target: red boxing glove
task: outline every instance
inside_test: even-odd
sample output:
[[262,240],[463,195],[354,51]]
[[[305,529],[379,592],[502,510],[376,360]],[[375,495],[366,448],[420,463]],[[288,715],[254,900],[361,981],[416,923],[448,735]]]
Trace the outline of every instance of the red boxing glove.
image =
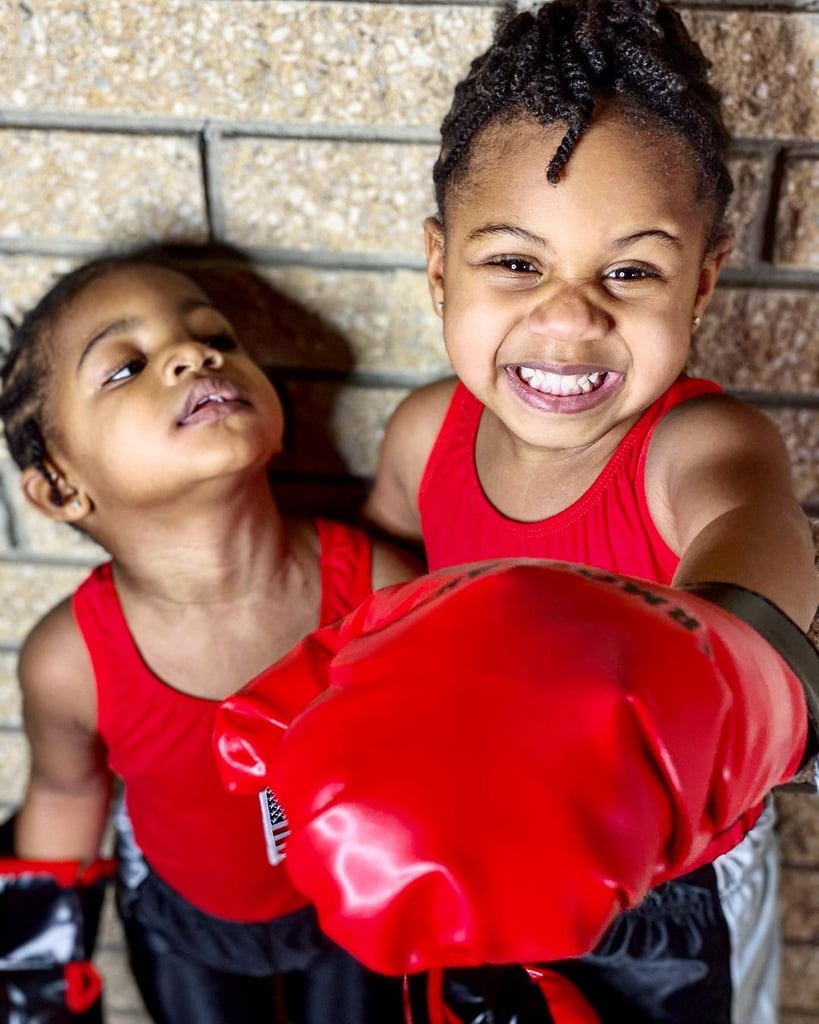
[[[807,698],[794,669],[754,628],[699,595],[554,562],[503,562],[459,567],[376,593],[350,616],[309,636],[291,653],[223,704],[217,718],[216,745],[224,780],[235,792],[272,788],[290,820],[285,860],[295,885],[316,905],[324,931],[367,965],[386,974],[469,964],[549,961],[582,954],[592,949],[618,911],[636,905],[651,888],[707,859],[710,845],[774,786],[794,775],[806,750]],[[817,654],[799,629],[758,595],[716,583],[712,598],[740,596],[767,609],[810,675],[816,680]]]

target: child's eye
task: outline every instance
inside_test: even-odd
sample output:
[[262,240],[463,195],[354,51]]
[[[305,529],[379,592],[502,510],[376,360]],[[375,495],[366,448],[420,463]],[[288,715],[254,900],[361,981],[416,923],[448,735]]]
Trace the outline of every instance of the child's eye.
[[231,351],[238,348],[238,344],[235,338],[226,332],[222,332],[203,339],[204,344],[219,351]]
[[110,375],[106,379],[105,383],[117,383],[129,379],[133,376],[137,375],[144,367],[145,363],[143,359],[132,359],[120,366]]
[[658,277],[657,272],[647,267],[635,265],[617,267],[609,271],[605,276],[607,279],[617,281],[635,281]]
[[497,267],[516,275],[535,274],[539,273],[538,267],[530,261],[524,258],[516,256],[502,256],[490,259],[488,262],[490,266]]

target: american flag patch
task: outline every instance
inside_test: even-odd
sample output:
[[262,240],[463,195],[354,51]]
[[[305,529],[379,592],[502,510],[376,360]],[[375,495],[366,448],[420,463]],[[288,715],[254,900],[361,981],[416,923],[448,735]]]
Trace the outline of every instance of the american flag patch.
[[290,833],[289,826],[284,811],[271,790],[267,788],[259,794],[268,862],[274,866],[282,863],[285,856],[285,842]]

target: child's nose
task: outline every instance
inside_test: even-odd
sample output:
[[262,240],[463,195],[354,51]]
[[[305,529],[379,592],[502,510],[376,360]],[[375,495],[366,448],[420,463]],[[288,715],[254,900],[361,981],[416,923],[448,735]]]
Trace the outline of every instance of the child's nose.
[[575,343],[596,339],[608,332],[610,326],[608,314],[602,309],[580,288],[564,282],[555,282],[539,296],[529,315],[529,328],[532,333],[544,336],[556,341]]
[[163,369],[166,376],[175,379],[190,371],[196,371],[204,368],[213,369],[220,367],[223,363],[222,353],[218,350],[192,338],[173,343],[170,347]]

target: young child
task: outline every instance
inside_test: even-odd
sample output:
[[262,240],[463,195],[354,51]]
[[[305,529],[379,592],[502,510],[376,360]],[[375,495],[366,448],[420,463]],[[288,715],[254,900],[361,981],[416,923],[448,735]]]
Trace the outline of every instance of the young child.
[[[733,186],[725,163],[727,137],[707,62],[672,8],[655,0],[557,0],[519,14],[507,4],[489,50],[473,62],[442,125],[442,146],[434,171],[439,216],[425,221],[429,289],[457,379],[436,383],[413,394],[398,408],[386,430],[378,476],[366,508],[368,518],[397,536],[423,540],[431,569],[502,556],[535,556],[579,563],[677,586],[716,579],[760,592],[807,630],[818,602],[809,529],[793,492],[785,446],[767,417],[722,393],[717,384],[684,376],[690,345],[732,244],[724,213]],[[656,1021],[762,1024],[775,1021],[777,996],[776,873],[772,809],[738,823],[732,849],[708,866],[653,893],[638,909],[620,916],[594,955],[557,966],[586,993],[604,1023]]]
[[2,418],[26,499],[49,519],[81,528],[112,556],[34,627],[24,644],[19,667],[32,769],[16,825],[16,856],[25,860],[90,862],[97,858],[107,818],[114,775],[123,779],[127,813],[121,831],[121,906],[135,974],[149,1011],[159,1024],[266,1024],[278,1020],[320,1024],[399,1021],[402,1015],[398,984],[369,973],[321,934],[306,901],[288,882],[283,868],[267,861],[259,800],[228,796],[217,777],[210,745],[217,703],[290,648],[305,632],[354,608],[374,587],[412,576],[409,560],[349,527],[326,521],[287,521],[278,513],[265,468],[281,447],[284,417],[275,389],[244,351],[230,323],[192,279],[172,266],[128,256],[95,261],[63,277],[20,324],[3,369]]

